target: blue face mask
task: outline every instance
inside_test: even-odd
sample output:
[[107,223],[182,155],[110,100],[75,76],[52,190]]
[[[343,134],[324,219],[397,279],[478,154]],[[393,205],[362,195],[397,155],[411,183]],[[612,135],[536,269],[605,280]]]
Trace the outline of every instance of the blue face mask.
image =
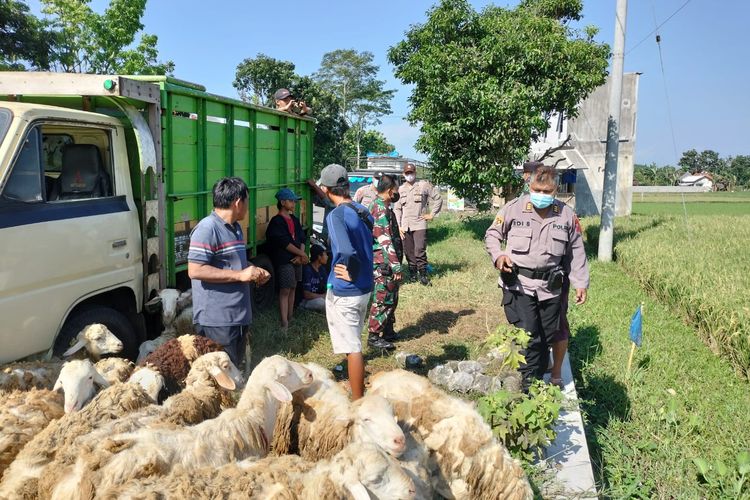
[[539,209],[543,209],[549,207],[554,201],[555,197],[552,195],[540,193],[530,192],[530,200],[534,207]]

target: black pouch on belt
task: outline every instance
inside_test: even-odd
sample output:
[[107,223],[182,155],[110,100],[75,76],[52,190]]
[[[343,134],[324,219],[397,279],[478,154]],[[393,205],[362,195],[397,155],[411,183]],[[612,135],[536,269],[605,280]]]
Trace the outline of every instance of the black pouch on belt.
[[514,286],[519,278],[517,276],[518,272],[518,268],[516,264],[512,264],[512,271],[508,272],[501,272],[500,277],[503,283],[507,286]]
[[552,291],[561,289],[563,285],[565,274],[561,266],[557,266],[549,271],[549,276],[547,282],[548,288]]

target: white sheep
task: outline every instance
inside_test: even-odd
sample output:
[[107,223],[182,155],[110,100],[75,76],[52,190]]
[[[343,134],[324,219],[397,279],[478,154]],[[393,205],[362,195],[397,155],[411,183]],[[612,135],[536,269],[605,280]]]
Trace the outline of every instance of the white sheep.
[[140,430],[132,433],[114,436],[99,443],[95,448],[79,457],[74,466],[61,473],[62,480],[50,492],[53,498],[83,498],[100,488],[105,490],[135,477],[168,474],[176,465],[191,470],[207,466],[217,467],[230,462],[250,457],[263,457],[268,453],[280,402],[291,401],[292,392],[312,383],[312,373],[297,363],[287,360],[280,356],[272,356],[261,361],[252,373],[236,407],[225,410],[216,418],[190,427],[174,429],[162,428]]
[[129,360],[123,358],[111,357],[109,358],[104,358],[96,362],[95,367],[98,373],[111,384],[118,382],[126,382],[131,375],[134,369],[134,364]]
[[405,444],[404,434],[397,424],[393,409],[385,398],[375,395],[368,395],[352,404],[343,388],[334,382],[328,371],[314,364],[307,364],[306,367],[313,372],[314,384],[295,393],[292,404],[283,406],[279,412],[273,444],[273,451],[278,454],[296,453],[308,460],[317,460],[323,458],[329,458],[340,451],[351,442],[369,442],[380,446],[392,455],[397,457],[403,453]]
[[[60,372],[63,361],[55,359],[54,360],[18,362],[4,365],[0,372],[0,391],[37,389],[51,389]],[[74,339],[74,344],[66,350],[63,356],[67,357],[74,354],[80,359],[85,358],[87,353],[92,359],[97,360],[104,354],[110,354],[120,352],[123,347],[122,342],[102,324],[92,324],[82,329]]]
[[122,351],[123,347],[122,342],[104,325],[99,323],[95,323],[86,326],[79,332],[75,338],[75,342],[63,353],[63,357],[67,357],[76,353],[85,348],[86,352],[97,362],[103,354],[113,354]]
[[[3,395],[3,402],[0,408],[0,475],[14,459],[22,447],[53,420],[61,417],[66,413],[80,409],[95,393],[94,384],[107,385],[88,360],[72,360],[63,364],[54,390],[42,389],[33,389],[29,391],[15,391]],[[65,392],[63,397],[58,390]]]
[[95,448],[98,443],[114,435],[145,429],[151,426],[180,426],[193,425],[217,416],[226,402],[227,391],[234,390],[241,375],[224,351],[206,354],[198,358],[191,368],[185,390],[167,399],[163,405],[151,404],[117,419],[103,422],[86,434],[79,437],[70,445],[59,451],[53,462],[49,463],[41,474],[38,489],[43,497],[62,479],[60,475],[64,473],[65,467],[75,462],[76,458],[85,450]]
[[396,500],[408,500],[414,498],[415,492],[413,483],[397,462],[376,445],[359,443],[349,445],[329,460],[324,460],[317,463],[309,462],[297,456],[273,457],[250,462],[231,463],[217,468],[209,467],[193,470],[178,468],[165,477],[149,477],[132,480],[122,485],[97,494],[102,499],[137,498],[286,498],[314,500],[353,498],[357,500],[381,499]]
[[[46,466],[57,458],[58,451],[69,448],[77,438],[88,434],[98,427],[104,425],[109,421],[118,419],[130,413],[155,402],[155,398],[148,395],[141,383],[148,385],[157,384],[161,376],[158,372],[145,368],[140,371],[140,376],[137,381],[125,383],[116,383],[97,394],[92,401],[80,411],[65,414],[62,418],[53,421],[25,445],[5,472],[0,483],[0,498],[37,498],[38,480]],[[155,387],[155,394],[159,393],[160,387]]]
[[442,477],[450,487],[450,492],[437,491],[443,495],[457,498],[488,499],[493,498],[526,499],[533,498],[532,490],[520,465],[494,437],[490,428],[474,408],[466,402],[450,396],[434,386],[425,378],[404,370],[394,370],[373,375],[370,379],[370,393],[382,395],[392,403],[400,420],[411,426],[418,432],[437,461]]

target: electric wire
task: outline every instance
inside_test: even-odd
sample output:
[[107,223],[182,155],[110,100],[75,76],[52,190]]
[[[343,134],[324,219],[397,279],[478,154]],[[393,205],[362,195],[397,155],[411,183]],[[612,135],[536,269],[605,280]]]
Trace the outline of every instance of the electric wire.
[[669,16],[661,23],[656,26],[655,29],[650,32],[626,52],[625,55],[629,54],[639,46],[650,38],[653,34],[657,33],[659,29],[663,26],[685,7],[693,0],[686,0],[680,7]]

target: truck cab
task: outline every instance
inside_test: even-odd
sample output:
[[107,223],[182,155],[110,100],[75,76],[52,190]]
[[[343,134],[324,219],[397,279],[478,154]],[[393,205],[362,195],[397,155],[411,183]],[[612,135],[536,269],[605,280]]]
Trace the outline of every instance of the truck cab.
[[[273,273],[270,258],[262,254],[269,220],[277,212],[274,194],[284,186],[303,195],[296,212],[306,230],[311,227],[311,198],[305,182],[311,175],[314,120],[208,93],[204,86],[164,76],[134,76],[20,72],[0,72],[0,319],[0,364],[31,356],[61,355],[84,325],[103,322],[124,344],[123,356],[135,359],[139,343],[160,333],[159,292],[165,288],[188,289],[192,283],[187,275],[187,255],[191,231],[213,208],[212,185],[223,176],[241,177],[249,188],[248,213],[241,224],[249,260]],[[253,289],[253,308],[261,309],[274,303],[274,282]]]
[[[107,320],[126,346],[132,347],[144,331],[131,323],[141,305],[139,290],[143,272],[141,264],[141,234],[132,192],[124,129],[120,120],[99,114],[26,103],[0,102],[0,285],[0,315],[3,319],[0,329],[0,363],[50,348],[59,331],[58,351],[65,349],[80,325]],[[103,305],[104,297],[130,297],[129,306],[121,310]],[[66,318],[70,327],[61,332]]]

